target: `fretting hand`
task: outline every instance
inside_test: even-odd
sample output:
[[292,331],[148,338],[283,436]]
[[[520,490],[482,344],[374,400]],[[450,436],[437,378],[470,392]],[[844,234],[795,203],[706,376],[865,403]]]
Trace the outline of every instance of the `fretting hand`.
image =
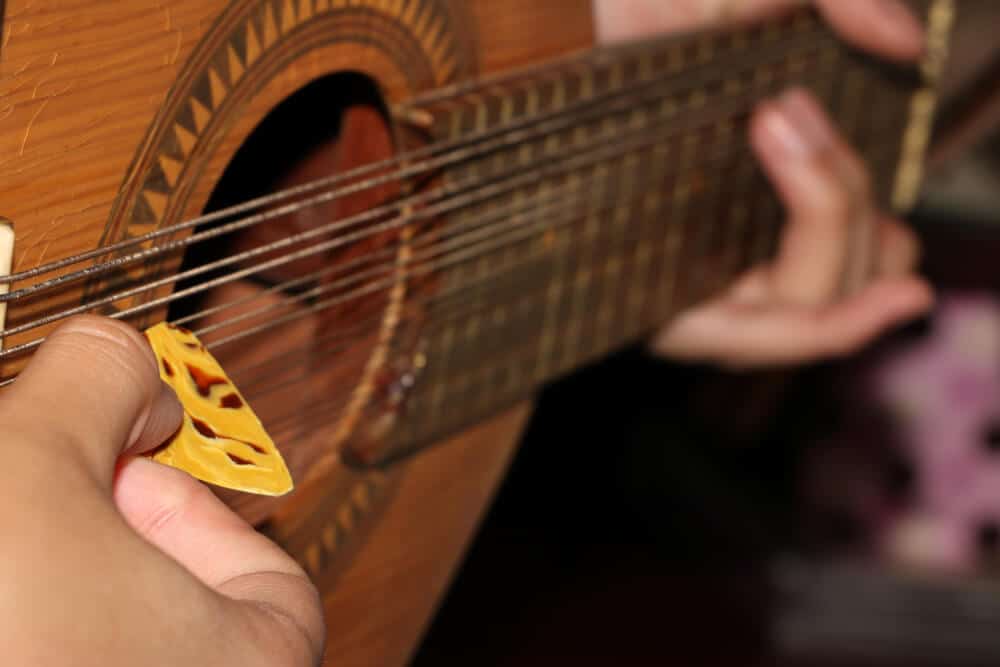
[[[888,329],[927,310],[932,302],[931,289],[913,273],[919,258],[918,242],[902,222],[878,210],[872,200],[868,169],[807,92],[795,89],[761,105],[751,122],[751,144],[789,213],[776,258],[770,265],[757,267],[737,281],[726,294],[681,314],[655,337],[652,348],[665,356],[688,361],[708,361],[739,368],[799,363],[851,353]],[[721,23],[752,20],[774,10],[800,4],[798,0],[594,0],[600,39],[606,42]],[[884,57],[900,60],[914,60],[922,54],[924,38],[920,25],[900,0],[815,0],[814,4],[843,37]]]

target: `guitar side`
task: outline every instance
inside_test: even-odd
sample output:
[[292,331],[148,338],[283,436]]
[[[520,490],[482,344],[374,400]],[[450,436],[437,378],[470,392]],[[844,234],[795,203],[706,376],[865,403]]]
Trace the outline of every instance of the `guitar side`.
[[[543,60],[592,44],[590,0],[504,0],[353,0],[182,0],[119,3],[83,2],[68,8],[58,1],[0,0],[3,18],[0,48],[0,176],[5,184],[1,215],[16,222],[15,272],[196,216],[205,206],[220,174],[252,131],[279,102],[317,78],[343,69],[360,70],[378,81],[389,102],[400,100],[448,75],[433,68],[454,66],[461,76],[484,74]],[[323,591],[329,626],[328,663],[340,665],[404,665],[415,648],[511,458],[530,407],[522,405],[386,470],[367,474],[335,467],[313,474],[283,505],[242,508],[301,561]],[[283,34],[309,35],[333,25],[332,12],[351,7],[391,18],[429,62],[430,74],[418,81],[385,52],[322,43],[302,52],[283,51]],[[434,51],[447,39],[433,19],[442,15],[462,31],[448,48],[467,62],[448,64]],[[269,78],[246,84],[255,65],[269,56]],[[252,19],[227,33],[219,28],[242,12]],[[72,302],[84,298],[82,287],[59,296]],[[14,322],[31,314],[14,307],[10,315]]]

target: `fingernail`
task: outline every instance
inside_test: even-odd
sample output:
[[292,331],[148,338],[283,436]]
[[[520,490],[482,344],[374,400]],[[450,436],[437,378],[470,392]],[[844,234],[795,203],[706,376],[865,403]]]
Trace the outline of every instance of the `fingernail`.
[[818,104],[808,93],[800,89],[794,89],[785,93],[781,99],[781,105],[785,114],[803,136],[811,151],[818,152],[827,148],[833,141],[835,137],[835,131],[832,125]]
[[872,4],[876,11],[882,15],[885,28],[892,31],[900,39],[911,43],[923,50],[924,30],[923,26],[905,4],[898,0],[874,0]]
[[789,160],[806,160],[815,154],[820,148],[817,134],[811,123],[803,121],[800,114],[789,108],[785,100],[779,100],[777,103],[769,106],[764,117],[765,128],[780,149]]

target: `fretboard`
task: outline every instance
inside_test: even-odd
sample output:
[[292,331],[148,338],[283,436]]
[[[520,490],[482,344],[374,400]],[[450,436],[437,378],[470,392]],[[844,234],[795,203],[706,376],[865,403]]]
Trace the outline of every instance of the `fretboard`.
[[434,274],[434,298],[420,310],[418,329],[401,336],[400,355],[419,347],[420,372],[412,376],[388,442],[360,454],[367,461],[385,460],[452,432],[528,395],[543,384],[650,333],[677,312],[724,290],[737,274],[773,255],[782,218],[781,208],[751,154],[746,123],[757,103],[795,84],[807,87],[823,102],[870,165],[878,198],[885,205],[909,199],[931,113],[919,99],[933,73],[878,62],[842,44],[812,11],[800,11],[764,25],[720,33],[678,37],[592,52],[555,64],[427,95],[403,111],[433,119],[434,139],[494,141],[492,149],[446,169],[442,182],[467,199],[434,223],[440,238],[465,248]]

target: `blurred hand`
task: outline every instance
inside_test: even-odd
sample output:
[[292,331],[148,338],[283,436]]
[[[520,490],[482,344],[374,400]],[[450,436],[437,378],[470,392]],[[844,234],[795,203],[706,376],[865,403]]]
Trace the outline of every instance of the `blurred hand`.
[[[918,241],[902,222],[878,210],[873,201],[868,170],[808,92],[793,90],[760,105],[751,123],[751,144],[786,207],[788,218],[774,263],[751,270],[724,295],[679,315],[654,338],[653,349],[664,355],[686,361],[708,361],[740,368],[798,363],[849,354],[888,329],[929,309],[933,297],[928,285],[913,274],[919,259]],[[594,0],[599,38],[612,41],[727,22],[750,21],[778,9],[800,4],[800,0]],[[844,38],[888,58],[907,61],[920,57],[925,39],[920,24],[900,0],[814,0],[818,9]]]
[[0,638],[6,665],[132,665],[304,666],[319,663],[325,629],[316,592],[295,561],[223,505],[206,487],[184,473],[134,455],[159,445],[179,428],[182,412],[172,392],[159,379],[155,358],[142,335],[125,325],[95,316],[71,320],[51,334],[12,387],[0,394],[0,418],[6,475],[0,488],[4,565],[0,572]]

